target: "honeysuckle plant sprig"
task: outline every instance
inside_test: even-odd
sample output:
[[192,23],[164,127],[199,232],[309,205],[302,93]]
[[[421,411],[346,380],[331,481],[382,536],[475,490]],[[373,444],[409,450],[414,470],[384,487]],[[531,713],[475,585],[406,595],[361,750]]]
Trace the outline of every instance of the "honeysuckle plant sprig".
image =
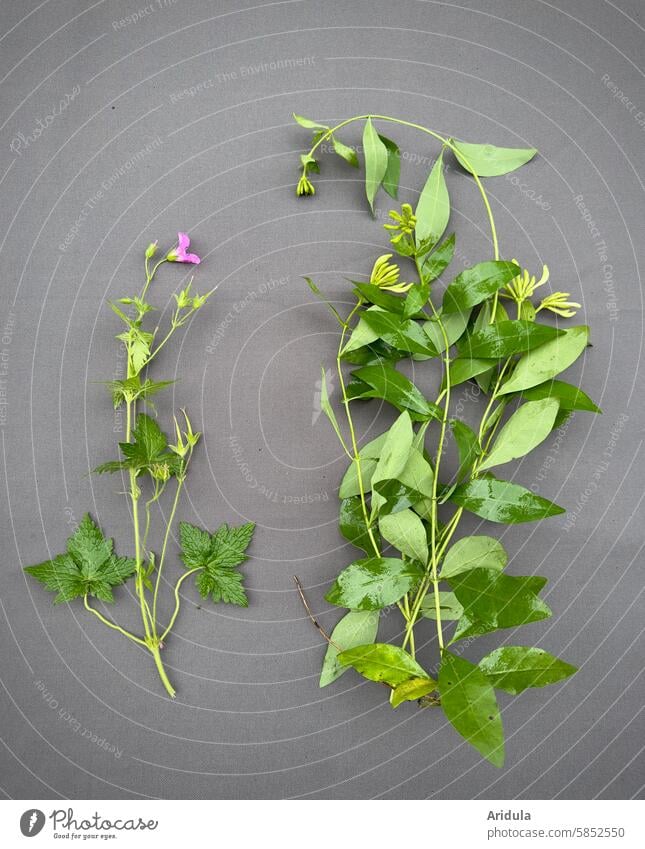
[[[440,706],[453,727],[496,767],[504,763],[504,736],[496,689],[513,694],[559,681],[575,673],[575,667],[538,647],[504,644],[473,663],[464,656],[463,640],[545,619],[552,613],[540,595],[547,578],[507,574],[508,556],[499,539],[486,533],[459,537],[460,522],[465,511],[494,524],[515,524],[538,521],[563,513],[563,508],[518,483],[498,477],[499,469],[537,449],[575,411],[601,412],[580,388],[556,378],[584,353],[589,335],[586,325],[566,327],[537,320],[549,312],[561,319],[573,318],[580,305],[563,292],[554,292],[535,302],[536,290],[550,281],[546,265],[538,277],[515,260],[501,258],[497,229],[483,179],[508,173],[530,161],[538,151],[462,142],[410,121],[365,113],[331,127],[296,115],[295,121],[314,132],[311,147],[301,158],[303,180],[319,165],[315,155],[323,142],[331,140],[335,152],[354,167],[362,167],[355,152],[338,137],[350,124],[361,123],[366,196],[372,211],[380,188],[396,200],[401,166],[399,147],[379,130],[385,122],[419,130],[439,143],[438,153],[414,208],[408,201],[390,211],[385,226],[392,253],[380,253],[365,281],[352,281],[355,304],[344,318],[328,303],[341,328],[336,358],[342,415],[337,416],[328,394],[323,370],[321,405],[351,462],[339,487],[341,534],[364,554],[342,569],[325,599],[347,611],[329,637],[312,616],[299,581],[295,580],[309,614],[328,643],[319,684],[327,686],[349,669],[389,687],[392,708],[413,700],[423,707]],[[492,256],[459,273],[438,294],[435,284],[446,275],[454,254],[455,234],[445,235],[450,220],[450,199],[443,158],[451,155],[474,179],[490,225]],[[399,413],[394,423],[376,438],[361,445],[351,409],[372,399],[389,404]],[[430,400],[396,365],[410,359],[441,370],[441,382],[436,398]],[[458,416],[454,388],[475,380],[484,396],[479,423],[474,428]],[[378,642],[380,612],[391,607],[402,615],[401,644]],[[417,651],[417,631],[433,627],[437,643],[424,639],[424,651]],[[315,283],[306,278],[315,295],[323,297]]]
[[[146,317],[156,309],[147,299],[148,291],[162,265],[166,263],[200,264],[199,255],[187,252],[191,239],[180,231],[177,246],[155,261],[159,243],[151,242],[144,254],[145,281],[139,294],[123,297],[109,305],[126,328],[116,336],[125,349],[125,375],[107,383],[115,409],[125,407],[125,440],[119,443],[121,458],[105,462],[95,469],[96,473],[121,473],[126,477],[132,517],[134,557],[116,557],[112,540],[107,538],[87,513],[67,542],[67,552],[25,570],[55,594],[54,604],[81,599],[86,610],[108,627],[151,653],[164,688],[172,698],[176,695],[160,654],[177,618],[181,602],[180,589],[186,578],[194,577],[201,597],[242,606],[249,605],[239,568],[246,559],[255,524],[251,523],[229,528],[225,523],[213,534],[185,522],[179,523],[180,556],[186,569],[174,583],[174,607],[165,625],[161,619],[158,605],[175,517],[193,454],[202,435],[195,432],[186,409],[174,417],[174,444],[148,412],[155,413],[152,397],[175,382],[170,380],[154,380],[148,376],[148,367],[177,330],[185,325],[208,301],[214,290],[202,295],[192,292],[192,281],[174,296],[175,305],[165,332],[158,324],[152,331],[144,329]],[[94,604],[114,602],[113,589],[132,577],[143,633],[135,634],[104,615]],[[152,509],[169,487],[174,489],[158,556],[149,541]],[[142,404],[149,412],[139,410]]]

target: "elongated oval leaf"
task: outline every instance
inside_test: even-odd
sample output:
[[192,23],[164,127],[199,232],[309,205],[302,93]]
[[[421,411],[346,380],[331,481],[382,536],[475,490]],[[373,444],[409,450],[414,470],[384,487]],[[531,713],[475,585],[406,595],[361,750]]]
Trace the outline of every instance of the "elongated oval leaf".
[[499,541],[491,537],[483,535],[476,535],[463,538],[454,543],[446,553],[440,575],[443,580],[478,567],[483,567],[503,571],[508,561],[507,554]]
[[354,328],[347,343],[342,350],[344,354],[357,350],[367,345],[379,338],[378,333],[373,330],[364,319],[362,315]]
[[469,358],[457,358],[450,363],[450,379],[451,385],[455,386],[481,374],[490,371],[496,364],[498,360],[492,359],[475,359]]
[[423,571],[418,565],[412,562],[404,562],[397,558],[375,558],[356,560],[342,571],[325,597],[330,603],[355,610],[378,610],[400,600],[422,577]]
[[299,115],[295,113],[292,113],[294,120],[301,126],[308,129],[321,129],[325,130],[329,128],[325,126],[303,116]]
[[443,651],[438,682],[442,708],[447,718],[456,730],[488,760],[497,767],[502,767],[504,760],[504,735],[502,722],[493,688],[479,668],[464,658]]
[[[339,528],[342,535],[357,547],[362,549],[368,554],[374,554],[374,549],[367,529],[360,494],[349,498],[342,499],[340,505]],[[372,532],[378,545],[378,535],[373,528]]]
[[351,666],[362,675],[372,681],[384,682],[394,687],[412,678],[422,678],[431,680],[420,665],[404,650],[396,646],[383,643],[377,643],[372,645],[360,646],[339,653],[338,659],[341,664]]
[[442,353],[446,349],[444,334],[448,342],[448,347],[452,346],[462,335],[467,327],[471,312],[470,309],[462,312],[461,311],[439,316],[444,331],[442,334],[439,322],[435,317],[423,323],[424,332],[427,334],[438,353]]
[[455,234],[453,233],[440,245],[430,254],[426,257],[422,265],[422,277],[425,282],[430,283],[440,276],[450,263],[453,257],[455,248]]
[[367,118],[365,124],[362,138],[365,161],[365,190],[370,207],[374,212],[374,202],[376,195],[386,173],[388,162],[388,152],[373,125],[371,119]]
[[379,137],[387,151],[387,166],[382,182],[383,188],[393,199],[397,199],[400,175],[400,151],[396,143],[379,133]]
[[[453,592],[441,591],[438,593],[439,601],[439,611],[442,620],[451,621],[459,620],[463,615],[464,612],[463,607]],[[437,620],[436,603],[434,593],[428,593],[423,601],[420,612],[425,618]]]
[[555,683],[575,673],[577,668],[538,648],[518,646],[505,646],[491,652],[480,661],[479,668],[494,687],[516,695],[528,688],[537,688]]
[[523,397],[528,400],[539,400],[545,398],[557,398],[561,410],[568,411],[582,410],[597,413],[601,412],[600,408],[581,389],[563,381],[551,380],[522,392]]
[[[359,452],[361,474],[364,491],[371,491],[371,480],[383,447],[388,435],[387,431],[364,445]],[[339,498],[344,499],[360,494],[360,488],[358,478],[358,464],[353,460],[344,476],[339,489]]]
[[548,618],[552,611],[538,595],[546,583],[546,579],[539,576],[510,576],[495,569],[477,568],[452,576],[448,581],[464,610],[453,639],[458,640],[471,635],[480,635],[499,629],[513,627]]
[[586,326],[572,327],[561,336],[528,353],[521,357],[509,379],[502,385],[499,394],[506,394],[528,389],[551,379],[570,366],[582,353],[587,345],[589,330]]
[[415,419],[427,420],[431,418],[440,419],[443,412],[438,406],[427,400],[416,386],[406,377],[390,365],[384,364],[377,366],[369,366],[356,370],[353,375],[370,386],[373,391],[369,393],[362,393],[360,397],[372,397],[384,399],[401,411],[408,410]]
[[425,566],[428,558],[428,546],[425,528],[419,517],[409,508],[387,515],[381,516],[379,520],[379,529],[383,538],[403,554]]
[[415,232],[417,247],[426,242],[434,245],[441,237],[447,226],[450,214],[450,201],[443,170],[443,153],[441,153],[435,162],[420,196],[416,209],[416,227]]
[[352,148],[344,144],[333,135],[332,139],[334,150],[338,155],[355,168],[359,168],[359,163],[356,151]]
[[499,147],[489,144],[476,144],[450,139],[455,148],[454,153],[460,164],[468,171],[480,177],[497,176],[509,173],[517,169],[532,159],[538,151],[534,148],[511,148]]
[[373,310],[369,309],[363,314],[362,319],[367,325],[378,337],[399,350],[409,353],[423,354],[429,357],[438,356],[437,352],[420,325],[412,319],[407,319],[400,315],[382,310]]
[[450,284],[445,291],[443,301],[443,310],[447,313],[459,311],[464,311],[481,303],[504,286],[517,275],[518,267],[515,263],[498,260],[479,263],[461,272]]
[[341,444],[344,444],[342,435],[336,416],[329,399],[327,387],[325,370],[323,366],[321,369],[321,393],[320,400],[321,408],[329,420]]
[[451,500],[460,506],[489,521],[508,524],[514,524],[545,519],[565,512],[563,508],[548,500],[535,494],[519,485],[489,477],[476,478],[460,486],[452,493]]
[[410,453],[414,436],[411,419],[407,412],[403,412],[392,425],[387,433],[373,478],[373,485],[379,481],[395,478],[404,468]]
[[430,693],[437,688],[437,682],[427,678],[412,678],[396,686],[392,691],[390,695],[390,702],[393,710],[405,701],[415,701]]
[[552,430],[559,407],[558,400],[551,398],[529,401],[522,405],[511,417],[498,434],[491,450],[479,467],[480,471],[499,465],[504,464],[527,454],[548,437]]
[[498,322],[462,338],[458,347],[461,356],[480,358],[500,358],[532,350],[557,337],[563,335],[564,331],[550,326],[524,320],[510,320]]
[[[331,635],[332,641],[343,650],[351,649],[357,646],[373,643],[377,636],[379,620],[379,611],[350,611],[338,622]],[[339,650],[330,642],[323,663],[319,685],[322,688],[332,683],[345,673],[349,667],[338,662]]]

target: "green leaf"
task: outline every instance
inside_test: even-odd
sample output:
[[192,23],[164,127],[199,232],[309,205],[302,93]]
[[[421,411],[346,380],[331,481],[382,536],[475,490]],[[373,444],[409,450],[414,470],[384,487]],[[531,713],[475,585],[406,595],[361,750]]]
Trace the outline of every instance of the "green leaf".
[[372,486],[378,481],[395,478],[404,468],[411,451],[414,434],[410,417],[407,412],[402,412],[389,429],[381,449],[377,466],[372,481]]
[[314,283],[310,277],[305,276],[304,279],[314,295],[320,299],[327,307],[337,320],[341,327],[345,327],[345,323],[335,308],[326,298],[315,283]]
[[563,335],[564,331],[550,326],[523,320],[510,320],[497,322],[467,336],[461,340],[459,346],[460,355],[477,358],[501,358],[532,350],[549,341]]
[[459,458],[459,468],[456,476],[458,481],[461,481],[466,475],[478,456],[482,453],[477,435],[467,424],[460,420],[450,420],[450,426],[458,448]]
[[430,292],[428,283],[422,283],[413,286],[408,292],[404,302],[403,318],[410,318],[419,315],[428,300]]
[[446,554],[444,560],[440,575],[441,579],[447,579],[464,572],[480,567],[501,571],[505,568],[508,560],[505,550],[499,541],[491,537],[483,535],[476,535],[463,538],[454,543]]
[[504,735],[502,722],[493,688],[478,667],[463,658],[444,651],[442,655],[438,684],[442,708],[447,718],[456,730],[488,760],[497,767],[502,767],[504,760]]
[[369,116],[365,123],[362,140],[365,160],[365,185],[366,195],[372,211],[374,213],[374,200],[387,171],[388,163],[388,151],[374,127]]
[[[341,500],[340,509],[339,526],[341,534],[354,545],[363,550],[368,554],[374,551],[368,532],[362,507],[362,501],[359,494]],[[378,545],[378,535],[373,531],[376,539]]]
[[[383,447],[388,435],[388,430],[368,443],[359,451],[361,472],[365,491],[371,490],[371,480]],[[356,460],[353,460],[344,476],[339,489],[339,498],[344,499],[360,493]]]
[[561,336],[543,345],[539,349],[533,350],[521,357],[509,379],[500,387],[499,394],[504,394],[526,390],[551,379],[571,365],[582,354],[588,342],[589,329],[585,326],[577,326],[569,329]]
[[354,149],[345,145],[333,135],[332,138],[333,145],[335,152],[351,165],[356,168],[359,168],[359,163],[357,155]]
[[[442,620],[451,621],[459,620],[463,615],[463,608],[454,593],[451,592],[439,591],[440,614]],[[426,618],[435,620],[437,619],[434,593],[428,593],[423,600],[420,612]]]
[[450,381],[452,386],[456,386],[478,375],[488,371],[496,365],[497,361],[493,359],[456,358],[450,364]]
[[106,602],[113,602],[112,588],[123,583],[136,572],[136,561],[130,558],[120,558],[113,554],[113,540],[105,538],[101,530],[87,513],[73,534],[67,539],[67,553],[33,566],[25,567],[25,571],[42,583],[49,590],[57,593],[53,603],[68,602],[77,597],[92,596]]
[[132,431],[133,442],[118,443],[125,459],[121,461],[112,461],[102,464],[93,471],[97,473],[114,472],[124,469],[135,469],[138,475],[146,471],[154,473],[156,469],[163,467],[171,474],[176,474],[182,468],[182,460],[175,454],[168,451],[167,437],[161,430],[153,418],[140,412],[137,416],[135,426]]
[[397,707],[402,703],[406,701],[415,701],[437,689],[437,682],[426,677],[424,678],[413,678],[403,682],[395,687],[390,694],[390,703],[393,709]]
[[539,400],[547,398],[556,398],[561,410],[570,411],[580,410],[598,413],[602,412],[586,394],[579,388],[565,382],[556,380],[550,380],[532,388],[523,390],[522,395],[526,400]]
[[[379,338],[377,334],[368,324],[362,315],[353,329],[349,339],[342,352],[344,356],[349,352],[357,350],[373,342]],[[364,313],[366,316],[369,310]]]
[[355,285],[355,293],[359,294],[362,298],[372,304],[376,305],[389,312],[394,313],[403,314],[405,303],[404,299],[397,295],[391,293],[382,289],[377,285],[369,283],[352,281]]
[[117,409],[121,404],[130,402],[140,399],[146,399],[172,384],[176,381],[154,381],[147,379],[142,383],[138,374],[133,377],[121,380],[115,380],[107,382],[108,389],[112,394],[114,408]]
[[555,683],[575,673],[577,668],[538,648],[518,646],[505,646],[491,652],[480,661],[479,668],[492,685],[515,696],[530,687],[537,688]]
[[517,169],[532,159],[538,151],[534,148],[509,148],[499,147],[489,144],[473,144],[451,139],[456,157],[461,165],[468,171],[480,177],[497,176],[509,173]]
[[366,391],[356,397],[367,398],[378,398],[383,399],[401,411],[408,411],[412,419],[424,421],[431,418],[440,419],[442,414],[439,407],[426,399],[417,387],[406,377],[389,364],[383,364],[376,366],[369,366],[356,370],[353,375],[370,386],[372,391]]
[[387,151],[387,165],[384,177],[382,182],[383,188],[390,197],[397,200],[400,175],[400,151],[396,143],[379,133],[380,139]]
[[[377,635],[379,622],[379,611],[350,611],[342,617],[332,632],[331,641],[345,650],[368,644],[374,643]],[[339,650],[330,642],[323,663],[319,685],[322,688],[332,683],[348,670],[348,666],[339,663],[338,658]]]
[[552,430],[559,407],[558,399],[547,398],[540,400],[526,402],[514,413],[500,431],[490,451],[479,467],[480,471],[496,466],[504,464],[527,454],[548,437]]
[[415,211],[416,219],[415,235],[417,247],[428,240],[432,245],[439,241],[447,226],[450,214],[450,201],[443,170],[443,151],[435,162],[422,191]]
[[421,452],[413,447],[402,470],[397,474],[396,478],[374,481],[374,493],[372,503],[372,515],[380,514],[381,516],[401,511],[412,506],[422,517],[429,512],[429,499],[433,497],[433,472],[432,468]]
[[408,353],[424,354],[430,357],[437,356],[438,353],[419,324],[411,319],[406,319],[399,315],[381,310],[374,310],[370,309],[363,313],[362,319],[377,336],[393,347]]
[[425,566],[428,558],[428,546],[425,528],[419,517],[411,509],[405,509],[401,511],[379,517],[379,527],[382,537],[403,554]]
[[180,522],[181,558],[188,569],[198,569],[202,570],[196,575],[196,585],[201,596],[205,598],[210,596],[214,602],[223,602],[247,607],[248,601],[243,585],[244,576],[234,569],[247,560],[246,550],[250,544],[255,526],[253,522],[237,527],[230,527],[225,523],[212,535],[186,522]]
[[422,264],[422,277],[424,281],[430,283],[439,277],[448,266],[453,259],[455,247],[455,234],[450,234],[431,254],[427,255]]
[[548,500],[529,491],[522,486],[488,476],[475,479],[461,485],[453,492],[451,499],[454,503],[487,520],[500,523],[513,524],[545,519],[565,512],[563,508]]
[[327,130],[327,127],[303,116],[299,115],[295,113],[292,113],[294,120],[301,126],[307,129],[318,129]]
[[445,313],[464,311],[477,305],[495,293],[517,275],[518,266],[514,262],[502,261],[484,261],[462,271],[450,284],[445,291],[443,299],[443,309]]
[[343,665],[352,667],[367,679],[378,682],[384,682],[394,687],[412,678],[423,678],[427,680],[431,680],[420,665],[404,650],[394,645],[382,643],[376,643],[371,645],[359,646],[343,651],[338,656],[339,662]]
[[395,603],[413,587],[423,577],[423,571],[417,564],[396,558],[373,557],[355,561],[342,571],[325,597],[330,603],[355,610],[378,610]]
[[321,393],[320,398],[321,408],[329,420],[341,444],[344,445],[344,442],[336,416],[329,399],[326,381],[325,369],[324,366],[321,370]]
[[471,635],[477,636],[500,629],[518,626],[551,617],[551,609],[537,596],[546,583],[546,578],[535,576],[510,576],[495,569],[476,568],[450,577],[449,582],[458,600],[464,608],[464,613],[458,624],[453,640],[458,640]]
[[[445,315],[440,314],[441,323],[448,341],[448,347],[452,346],[463,334],[468,324],[471,310],[465,310],[467,311],[450,313]],[[441,331],[438,320],[433,317],[423,324],[424,331],[431,341],[438,353],[443,353],[445,349],[445,344],[444,335]]]

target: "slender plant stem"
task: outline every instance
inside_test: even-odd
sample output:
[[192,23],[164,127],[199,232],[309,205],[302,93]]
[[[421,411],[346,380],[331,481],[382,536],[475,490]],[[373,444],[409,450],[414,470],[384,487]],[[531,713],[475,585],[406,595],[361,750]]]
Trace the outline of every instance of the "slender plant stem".
[[157,609],[157,602],[161,579],[162,572],[169,538],[174,518],[183,486],[186,472],[190,457],[190,453],[188,459],[180,477],[178,477],[175,495],[166,527],[160,557],[158,565],[152,604],[152,623],[153,633],[156,633]]
[[312,612],[305,595],[300,581],[297,576],[293,576],[293,579],[304,607],[313,625],[328,643],[336,648],[339,653],[344,650],[327,634],[325,630],[320,624]]
[[166,690],[171,698],[175,698],[176,692],[169,679],[166,672],[161,659],[159,645],[156,645],[150,649],[153,656],[161,680]]
[[112,629],[117,631],[129,639],[145,647],[148,647],[145,641],[118,625],[112,622],[105,617],[97,610],[91,606],[87,594],[84,597],[84,605],[86,609],[100,620],[103,624]]
[[179,578],[174,588],[175,606],[174,610],[168,625],[162,634],[159,639],[160,643],[164,643],[163,642],[172,629],[178,615],[180,606],[180,599],[179,592],[181,585],[186,578],[202,569],[204,567],[196,567],[182,574]]

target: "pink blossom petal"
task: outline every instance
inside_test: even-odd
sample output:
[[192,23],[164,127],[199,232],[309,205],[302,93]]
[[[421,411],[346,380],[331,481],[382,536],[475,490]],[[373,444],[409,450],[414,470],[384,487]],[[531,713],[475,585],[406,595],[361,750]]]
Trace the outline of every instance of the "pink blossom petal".
[[199,256],[191,253],[189,254],[184,253],[181,259],[182,262],[184,262],[196,264],[200,264],[201,261]]
[[182,232],[178,232],[178,247],[177,251],[179,255],[183,255],[188,247],[190,246],[190,239],[187,234]]

